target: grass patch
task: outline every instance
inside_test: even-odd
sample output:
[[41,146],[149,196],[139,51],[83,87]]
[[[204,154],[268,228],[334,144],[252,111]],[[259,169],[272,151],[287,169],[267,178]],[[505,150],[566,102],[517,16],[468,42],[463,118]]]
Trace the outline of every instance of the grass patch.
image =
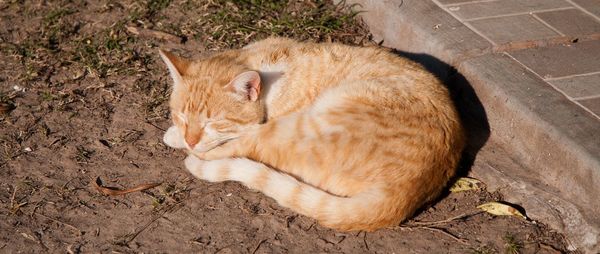
[[57,98],[50,92],[48,91],[41,91],[39,94],[40,98],[44,101],[51,101]]
[[60,8],[58,9],[52,10],[45,15],[47,16],[44,16],[43,21],[44,26],[52,26],[56,24],[60,21],[62,17],[75,13],[75,11],[71,9],[64,9]]
[[69,37],[74,34],[79,30],[81,25],[79,22],[75,22],[71,20],[64,20],[63,18],[76,12],[75,10],[67,8],[59,8],[50,11],[42,20],[42,32],[41,37],[45,39],[40,42],[41,46],[53,52],[57,52],[60,48],[60,44],[64,39]]
[[77,149],[75,159],[78,163],[83,164],[88,163],[92,156],[95,152],[94,150],[89,149],[82,146],[79,146],[75,149]]
[[149,80],[142,78],[135,81],[134,87],[135,91],[142,93],[146,95],[146,100],[142,104],[144,111],[145,118],[149,119],[167,117],[168,115],[168,108],[165,103],[169,100],[170,90],[170,86],[160,82],[156,80]]
[[507,233],[503,238],[505,242],[504,246],[505,248],[505,253],[508,254],[518,254],[523,247],[522,243],[516,239],[514,235],[510,233]]
[[209,3],[193,5],[197,1],[189,1],[181,6],[181,11],[186,12],[199,9],[208,14],[202,16],[197,22],[191,25],[193,30],[201,30],[205,33],[197,33],[192,36],[206,44],[208,48],[219,49],[235,48],[255,40],[265,38],[269,36],[280,36],[291,37],[302,40],[325,41],[340,41],[350,43],[356,43],[355,38],[361,34],[368,35],[367,31],[359,23],[355,17],[358,13],[349,6],[342,4],[335,5],[328,1],[321,0],[309,1],[246,0],[229,1],[223,0],[216,0]]
[[73,62],[77,62],[83,64],[88,72],[100,78],[104,78],[111,75],[123,73],[132,74],[132,68],[139,69],[140,65],[137,61],[141,61],[142,64],[149,64],[148,56],[141,53],[135,47],[136,38],[131,36],[125,32],[123,23],[117,23],[116,25],[101,32],[94,36],[86,37],[79,39],[76,43],[75,51],[71,60]]
[[171,2],[171,0],[148,0],[146,6],[146,15],[150,17],[152,17],[154,16],[162,10],[169,6],[169,5]]

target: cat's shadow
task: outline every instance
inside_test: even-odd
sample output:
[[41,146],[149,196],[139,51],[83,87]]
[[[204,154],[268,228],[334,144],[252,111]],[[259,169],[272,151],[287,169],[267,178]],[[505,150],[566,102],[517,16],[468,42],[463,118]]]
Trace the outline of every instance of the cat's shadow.
[[[487,141],[490,135],[490,127],[485,110],[481,102],[478,98],[474,90],[466,78],[453,67],[437,58],[428,54],[412,53],[397,50],[393,52],[398,55],[412,60],[421,64],[430,72],[440,79],[449,90],[451,94],[453,102],[458,110],[461,120],[466,131],[467,139],[467,143],[455,178],[466,176],[472,167],[477,154]],[[441,198],[447,196],[448,192],[446,191]]]
[[261,90],[262,90],[260,94],[263,96],[267,95],[272,88],[273,84],[275,84],[284,74],[284,72],[280,71],[272,71],[270,72],[260,72],[261,81],[262,83]]

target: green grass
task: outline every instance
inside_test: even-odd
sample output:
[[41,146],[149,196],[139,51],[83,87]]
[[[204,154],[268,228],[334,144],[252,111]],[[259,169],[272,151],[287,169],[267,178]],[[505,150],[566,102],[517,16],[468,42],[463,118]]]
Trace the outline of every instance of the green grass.
[[43,25],[46,26],[51,26],[56,24],[60,21],[62,17],[75,13],[75,11],[71,9],[67,9],[60,8],[53,10],[52,10],[45,15],[43,19]]
[[71,9],[65,8],[59,8],[50,11],[46,14],[42,20],[42,34],[43,40],[39,42],[45,48],[52,51],[57,51],[60,49],[60,45],[64,38],[68,37],[72,34],[76,33],[79,28],[79,23],[67,21],[63,20],[63,18],[77,12]]
[[[205,31],[194,35],[194,39],[200,39],[211,48],[235,48],[254,40],[272,36],[280,36],[291,37],[302,40],[327,41],[333,38],[343,41],[345,35],[355,36],[361,32],[367,34],[366,30],[361,30],[359,23],[355,18],[358,13],[352,10],[349,6],[335,5],[323,0],[301,2],[289,1],[263,0],[239,0],[235,1],[215,0],[212,4],[198,5],[194,8],[204,8],[204,11],[210,13],[197,20],[199,21],[192,26],[197,30]],[[189,0],[181,9],[185,12],[192,8]]]
[[506,233],[506,234],[503,239],[504,239],[505,243],[504,248],[505,246],[505,253],[508,254],[518,254],[522,248],[523,246],[521,242],[516,239],[514,235],[510,233]]
[[140,54],[134,47],[136,39],[124,31],[124,27],[123,23],[119,22],[112,27],[108,28],[94,36],[84,37],[76,41],[75,51],[71,61],[82,63],[88,71],[98,77],[103,78],[115,74],[127,73],[132,74],[131,69],[137,66],[132,62],[140,60],[144,63],[148,63],[148,56]]
[[162,10],[169,6],[169,5],[171,2],[171,0],[148,0],[146,4],[146,10],[147,8],[146,15],[149,16],[154,16]]
[[147,119],[165,117],[168,115],[168,108],[164,106],[166,106],[166,102],[168,101],[170,92],[169,87],[155,80],[138,79],[134,85],[135,91],[141,93],[145,94],[147,99],[142,104],[144,111],[144,113]]
[[8,96],[10,95],[4,92],[0,91],[0,103],[13,103],[12,96]]
[[39,94],[40,98],[45,101],[51,101],[55,99],[55,97],[51,92],[47,91],[41,91]]
[[75,149],[77,149],[75,160],[79,163],[87,163],[91,158],[95,151],[81,146],[79,146]]

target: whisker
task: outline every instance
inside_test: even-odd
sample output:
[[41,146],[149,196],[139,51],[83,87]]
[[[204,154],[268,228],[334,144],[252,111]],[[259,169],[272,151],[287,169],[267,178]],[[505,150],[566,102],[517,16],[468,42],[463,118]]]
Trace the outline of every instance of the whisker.
[[199,152],[207,152],[219,146],[232,140],[236,139],[240,137],[239,135],[229,135],[231,136],[226,136],[216,140],[211,141],[205,144],[204,147],[209,147],[205,149]]

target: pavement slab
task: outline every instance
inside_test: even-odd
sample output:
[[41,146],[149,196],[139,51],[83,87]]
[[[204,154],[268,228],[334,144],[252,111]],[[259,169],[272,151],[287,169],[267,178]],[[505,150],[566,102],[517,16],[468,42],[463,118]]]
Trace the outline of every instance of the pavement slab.
[[[575,249],[585,252],[600,252],[600,198],[600,188],[596,187],[600,179],[600,47],[600,3],[596,0],[414,0],[350,0],[350,4],[357,3],[362,17],[377,40],[385,46],[397,49],[400,54],[416,60],[445,80],[452,79],[456,76],[464,77],[464,84],[456,87],[450,86],[471,140],[468,154],[473,157],[473,165],[468,173],[485,181],[489,189],[500,191],[508,201],[524,206],[531,218],[545,222],[566,235]],[[464,96],[463,91],[471,91],[474,96]]]
[[552,11],[534,14],[532,15],[538,18],[550,28],[554,28],[558,33],[565,35],[570,35],[575,36],[583,34],[600,33],[600,22],[593,17],[578,9],[570,9],[566,10]]
[[597,0],[571,0],[570,2],[574,5],[583,10],[584,10],[591,15],[595,15],[596,17],[600,16],[600,5]]
[[599,73],[589,74],[590,75],[576,76],[565,77],[554,79],[547,79],[547,81],[559,90],[563,92],[567,96],[575,100],[591,96],[596,98],[596,96],[600,97],[600,71]]
[[507,43],[513,41],[520,41],[551,38],[559,35],[557,32],[541,23],[538,19],[531,15],[518,15],[514,16],[509,16],[470,21],[468,23],[485,37],[494,43],[499,44]]
[[573,6],[562,0],[530,0],[526,1],[520,0],[505,0],[501,1],[474,1],[463,3],[459,5],[441,5],[445,8],[461,19],[466,20],[471,20],[492,17],[519,14],[524,14],[545,11],[569,8],[573,8]]
[[600,41],[595,40],[571,44],[548,47],[532,48],[508,53],[521,63],[529,68],[541,77],[545,79],[581,74],[592,73],[600,71]]
[[579,103],[590,111],[598,116],[600,116],[600,97],[596,98],[586,99],[579,100]]

